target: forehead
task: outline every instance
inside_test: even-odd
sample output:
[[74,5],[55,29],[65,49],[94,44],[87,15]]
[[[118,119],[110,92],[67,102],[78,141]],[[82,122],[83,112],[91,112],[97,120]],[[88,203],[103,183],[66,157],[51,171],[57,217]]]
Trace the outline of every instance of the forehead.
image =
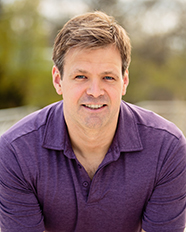
[[78,48],[80,47],[75,48],[71,48],[68,52],[65,57],[64,68],[75,68],[82,65],[86,67],[87,66],[94,66],[94,68],[99,68],[103,66],[106,67],[106,66],[110,67],[121,68],[122,64],[121,56],[119,50],[113,45],[109,45],[104,47],[98,48]]

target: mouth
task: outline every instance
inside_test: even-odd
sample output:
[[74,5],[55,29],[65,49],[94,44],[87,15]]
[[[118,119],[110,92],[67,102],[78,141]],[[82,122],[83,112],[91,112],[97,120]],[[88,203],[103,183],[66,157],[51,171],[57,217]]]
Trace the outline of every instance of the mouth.
[[83,104],[84,107],[95,110],[100,109],[106,106],[106,104]]

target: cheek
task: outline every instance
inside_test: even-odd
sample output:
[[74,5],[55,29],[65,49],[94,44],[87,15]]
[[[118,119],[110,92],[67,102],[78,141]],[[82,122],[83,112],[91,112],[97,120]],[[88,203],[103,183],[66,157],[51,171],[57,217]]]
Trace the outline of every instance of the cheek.
[[78,101],[81,97],[85,91],[81,86],[77,86],[67,85],[65,86],[63,86],[63,97],[64,101],[68,101],[70,103],[71,101],[71,105],[73,103],[77,103]]
[[124,92],[124,90],[123,86],[117,86],[117,87],[112,89],[110,92],[110,96],[112,99],[121,100],[122,96]]

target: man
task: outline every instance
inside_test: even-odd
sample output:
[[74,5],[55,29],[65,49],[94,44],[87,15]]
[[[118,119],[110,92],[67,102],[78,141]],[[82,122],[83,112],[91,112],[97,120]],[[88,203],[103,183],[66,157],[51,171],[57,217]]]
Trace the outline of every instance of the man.
[[130,62],[130,41],[124,29],[115,22],[112,18],[101,12],[82,14],[70,20],[59,33],[55,41],[53,56],[54,66],[52,72],[54,86],[58,94],[63,95],[63,101],[48,106],[26,117],[15,125],[3,135],[0,141],[1,208],[1,224],[2,232],[40,232],[44,231],[61,232],[103,232],[138,232],[142,231],[153,232],[184,232],[186,209],[186,141],[181,132],[171,123],[151,112],[121,101],[121,96],[125,95],[128,83],[128,69]]

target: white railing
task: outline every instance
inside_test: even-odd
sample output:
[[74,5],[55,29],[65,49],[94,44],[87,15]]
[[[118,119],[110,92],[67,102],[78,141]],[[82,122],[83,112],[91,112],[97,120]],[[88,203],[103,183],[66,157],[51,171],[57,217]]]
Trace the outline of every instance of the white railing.
[[24,106],[22,107],[13,108],[7,109],[1,109],[0,112],[0,135],[1,135],[14,124],[22,118],[27,115],[36,110],[38,109],[36,107]]
[[[186,102],[184,101],[143,101],[136,104],[138,105],[145,108],[153,111],[171,121],[177,125],[183,132],[186,137]],[[2,134],[15,123],[22,118],[32,112],[39,109],[35,107],[25,106],[24,107],[20,107],[7,109],[1,109],[0,112],[0,135]]]
[[153,111],[177,125],[178,128],[181,129],[185,136],[186,136],[186,101],[143,101],[136,104],[142,107]]

